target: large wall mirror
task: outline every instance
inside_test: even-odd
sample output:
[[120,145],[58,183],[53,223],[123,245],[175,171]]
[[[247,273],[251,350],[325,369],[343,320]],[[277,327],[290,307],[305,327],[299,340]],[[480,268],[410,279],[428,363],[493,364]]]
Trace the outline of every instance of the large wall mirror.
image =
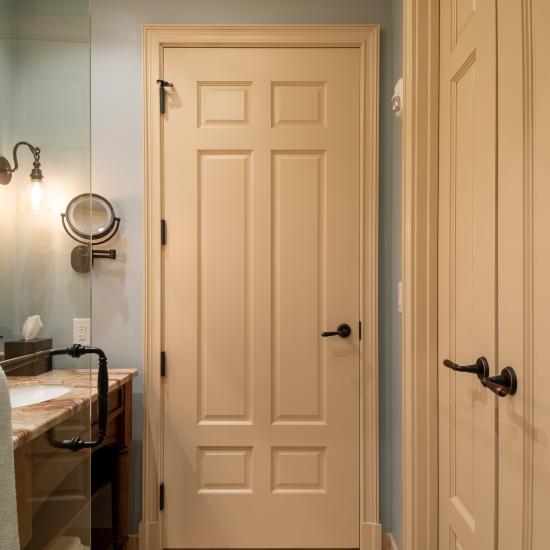
[[[68,260],[75,243],[67,237],[60,222],[60,215],[72,197],[91,193],[90,158],[90,0],[0,0],[0,156],[7,160],[1,164],[14,172],[0,181],[0,355],[3,382],[2,405],[10,400],[17,500],[19,546],[6,542],[4,529],[1,544],[28,550],[58,547],[57,539],[73,548],[91,548],[91,458],[83,453],[77,461],[71,461],[69,450],[60,458],[37,428],[49,412],[53,415],[63,412],[61,402],[65,403],[65,419],[78,429],[82,439],[90,439],[92,432],[92,363],[89,357],[51,356],[51,350],[70,347],[75,341],[74,322],[91,323],[91,275],[74,272]],[[57,399],[40,400],[41,383],[51,392],[54,385],[65,387],[69,383],[78,386]],[[17,400],[17,391],[23,386],[30,389],[31,406]],[[88,214],[80,208],[76,218],[84,234],[92,228],[83,223]],[[25,441],[17,437],[19,432],[25,433]],[[74,427],[67,435],[75,435]]]

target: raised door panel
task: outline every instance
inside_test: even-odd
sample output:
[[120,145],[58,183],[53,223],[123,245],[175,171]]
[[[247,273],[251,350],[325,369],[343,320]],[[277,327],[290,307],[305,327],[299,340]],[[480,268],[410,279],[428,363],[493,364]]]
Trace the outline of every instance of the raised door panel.
[[199,224],[198,247],[199,264],[198,347],[199,358],[198,393],[200,423],[240,422],[251,423],[251,364],[250,352],[251,338],[249,309],[251,297],[248,276],[250,265],[249,249],[250,227],[250,151],[198,151],[198,208]]
[[326,324],[326,284],[325,277],[326,247],[326,204],[325,153],[316,151],[274,151],[272,158],[272,234],[273,252],[272,259],[272,401],[274,423],[326,423],[326,347],[319,336]]
[[298,126],[303,125],[326,126],[326,82],[273,82],[272,87],[272,126]]
[[249,123],[250,115],[250,94],[251,82],[199,82],[197,95],[198,103],[198,122],[199,126],[224,126],[245,125]]
[[[468,32],[468,28],[471,22],[473,27],[474,23],[472,21],[476,11],[476,0],[452,0],[451,5],[451,39],[453,48],[458,45],[461,40],[463,35]],[[447,34],[446,38],[449,38]]]

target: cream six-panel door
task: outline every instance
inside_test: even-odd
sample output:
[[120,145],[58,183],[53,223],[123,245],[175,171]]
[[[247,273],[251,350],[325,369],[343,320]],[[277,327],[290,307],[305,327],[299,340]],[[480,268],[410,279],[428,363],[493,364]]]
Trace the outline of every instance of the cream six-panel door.
[[[359,546],[359,393],[360,216],[359,140],[360,52],[352,48],[175,48],[164,48],[163,69],[165,79],[175,82],[163,124],[163,215],[169,225],[163,266],[164,344],[169,369],[164,385],[164,481],[166,486],[163,541],[166,548],[355,548]],[[352,328],[350,337],[321,337],[322,331],[333,331],[343,322]]]
[[494,550],[497,520],[496,486],[497,481],[496,396],[481,385],[475,374],[453,371],[441,365],[446,358],[459,365],[472,365],[482,356],[488,360],[493,375],[496,371],[497,325],[496,219],[497,205],[496,161],[496,0],[441,0],[440,5],[440,160],[439,183],[439,312],[438,329],[439,421],[439,550]]

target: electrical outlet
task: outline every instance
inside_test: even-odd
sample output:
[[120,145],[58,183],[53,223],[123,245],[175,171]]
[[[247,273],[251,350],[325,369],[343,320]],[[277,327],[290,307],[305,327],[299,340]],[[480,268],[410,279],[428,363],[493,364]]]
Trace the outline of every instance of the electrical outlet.
[[73,344],[79,344],[83,346],[87,346],[91,345],[91,320],[88,318],[73,318]]

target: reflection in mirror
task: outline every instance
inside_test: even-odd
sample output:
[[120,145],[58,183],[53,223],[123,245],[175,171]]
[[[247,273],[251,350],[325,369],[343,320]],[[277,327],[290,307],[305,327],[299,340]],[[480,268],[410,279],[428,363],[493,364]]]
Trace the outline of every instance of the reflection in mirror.
[[[50,548],[89,548],[93,547],[91,525],[92,505],[92,470],[92,454],[87,452],[74,453],[52,446],[47,431],[55,426],[56,433],[89,441],[97,430],[92,430],[93,396],[97,385],[92,373],[92,357],[52,356],[51,349],[70,347],[76,339],[73,327],[91,326],[91,275],[76,275],[69,265],[68,257],[75,243],[65,237],[58,218],[71,197],[90,193],[90,0],[0,0],[0,155],[6,157],[14,170],[13,146],[23,140],[34,146],[19,148],[18,169],[12,172],[9,185],[0,185],[0,388],[0,515],[0,548],[39,550]],[[71,387],[64,395],[50,393],[42,400],[40,388]],[[41,194],[39,158],[42,162],[47,185]],[[84,228],[90,243],[90,224]],[[90,329],[80,338],[89,340]]]
[[65,214],[66,220],[72,231],[77,235],[85,239],[91,238],[93,240],[103,239],[113,228],[117,220],[112,206],[108,200],[101,196],[96,194],[82,194],[72,199],[68,205]]
[[[72,318],[90,318],[90,299],[91,277],[75,277],[67,259],[75,243],[65,238],[59,223],[59,215],[71,197],[90,192],[90,164],[89,83],[90,77],[89,0],[0,0],[0,154],[8,158],[13,169],[13,145],[23,140],[40,149],[46,185],[42,198],[36,194],[37,187],[28,183],[33,165],[33,152],[26,146],[18,150],[19,169],[13,172],[9,186],[0,184],[0,361],[4,352],[4,342],[17,342],[23,339],[22,330],[26,317],[39,314],[44,325],[40,336],[52,340],[54,347],[72,344],[73,335]],[[73,359],[61,358],[56,363],[56,368],[73,368]]]

